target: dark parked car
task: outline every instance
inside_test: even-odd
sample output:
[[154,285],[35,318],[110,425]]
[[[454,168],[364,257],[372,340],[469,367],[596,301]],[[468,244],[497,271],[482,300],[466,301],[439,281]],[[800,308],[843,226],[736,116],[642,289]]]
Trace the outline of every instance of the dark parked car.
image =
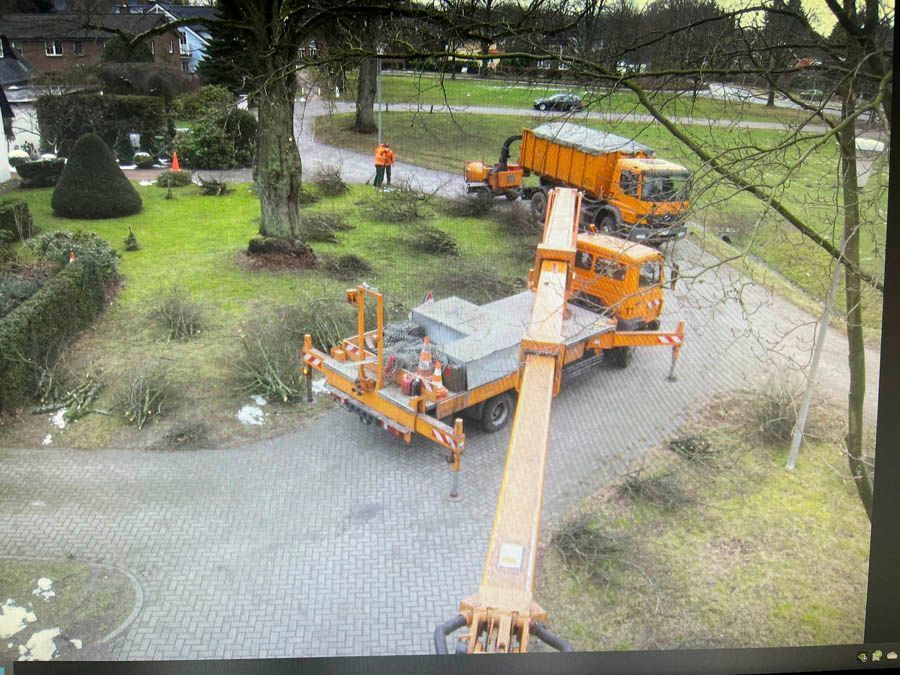
[[585,107],[583,100],[578,95],[572,94],[559,93],[546,98],[536,99],[533,104],[534,109],[543,111],[548,110],[558,110],[565,111],[580,110]]

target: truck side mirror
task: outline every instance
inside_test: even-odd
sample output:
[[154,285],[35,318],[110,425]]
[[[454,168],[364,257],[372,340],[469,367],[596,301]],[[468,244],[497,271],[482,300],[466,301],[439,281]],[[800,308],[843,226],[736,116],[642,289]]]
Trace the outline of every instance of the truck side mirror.
[[672,267],[670,283],[670,289],[675,290],[677,280],[679,276],[680,269],[678,263],[673,263]]

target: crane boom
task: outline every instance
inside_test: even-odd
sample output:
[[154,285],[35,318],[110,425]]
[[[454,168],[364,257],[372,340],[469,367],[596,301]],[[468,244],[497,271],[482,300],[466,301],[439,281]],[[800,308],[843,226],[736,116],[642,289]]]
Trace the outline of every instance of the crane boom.
[[[535,268],[538,272],[533,308],[521,349],[518,383],[519,396],[511,432],[509,448],[479,593],[462,601],[455,627],[461,627],[463,617],[469,629],[465,646],[468,653],[499,652],[526,652],[531,632],[543,638],[552,637],[541,624],[547,613],[533,601],[533,595],[552,399],[558,391],[565,350],[562,328],[572,278],[581,196],[575,189],[560,188],[551,193],[542,241],[538,247]],[[556,639],[564,649],[568,644]]]

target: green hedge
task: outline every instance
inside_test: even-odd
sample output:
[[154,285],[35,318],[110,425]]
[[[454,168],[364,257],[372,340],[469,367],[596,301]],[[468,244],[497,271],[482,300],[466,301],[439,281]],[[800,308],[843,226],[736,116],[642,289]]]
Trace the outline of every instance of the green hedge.
[[155,135],[165,135],[167,119],[163,97],[123,95],[102,95],[91,93],[75,93],[62,95],[44,95],[37,98],[36,109],[42,144],[55,149],[60,156],[68,156],[78,138],[87,133],[93,132],[100,136],[108,146],[115,147],[118,142],[124,142],[128,133],[139,132],[143,143],[151,141]]
[[24,188],[39,188],[52,187],[56,185],[65,167],[65,160],[60,158],[55,159],[45,159],[22,163],[16,167],[17,174],[22,179]]
[[74,337],[91,323],[104,307],[105,289],[96,266],[86,262],[76,261],[68,265],[25,302],[0,320],[0,411],[9,412],[15,407],[28,402],[35,395],[40,367],[51,363]]
[[8,232],[18,239],[23,241],[31,237],[35,232],[33,221],[28,205],[24,200],[18,199],[11,199],[0,202],[0,231]]

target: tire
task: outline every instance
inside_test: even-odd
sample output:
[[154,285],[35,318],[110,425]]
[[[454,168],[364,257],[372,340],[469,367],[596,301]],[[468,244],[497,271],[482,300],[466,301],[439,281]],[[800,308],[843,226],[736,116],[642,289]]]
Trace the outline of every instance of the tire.
[[617,368],[622,369],[627,368],[631,360],[632,354],[632,347],[618,347],[610,349],[605,352],[605,355],[611,365]]
[[507,392],[496,396],[485,402],[480,423],[481,429],[487,433],[494,433],[502,429],[507,424],[514,414],[514,407],[512,398]]
[[547,196],[543,189],[534,193],[531,200],[531,207],[534,214],[542,220],[544,219],[547,205]]
[[510,201],[515,201],[519,198],[520,194],[516,191],[507,191],[505,194],[506,199]]
[[618,228],[618,223],[616,217],[608,211],[605,211],[596,224],[598,231],[604,234],[614,234]]
[[650,331],[658,331],[660,326],[660,321],[657,319],[646,324],[643,330]]
[[548,108],[546,104],[543,103],[538,105],[538,110],[544,112],[542,111],[546,111]]

